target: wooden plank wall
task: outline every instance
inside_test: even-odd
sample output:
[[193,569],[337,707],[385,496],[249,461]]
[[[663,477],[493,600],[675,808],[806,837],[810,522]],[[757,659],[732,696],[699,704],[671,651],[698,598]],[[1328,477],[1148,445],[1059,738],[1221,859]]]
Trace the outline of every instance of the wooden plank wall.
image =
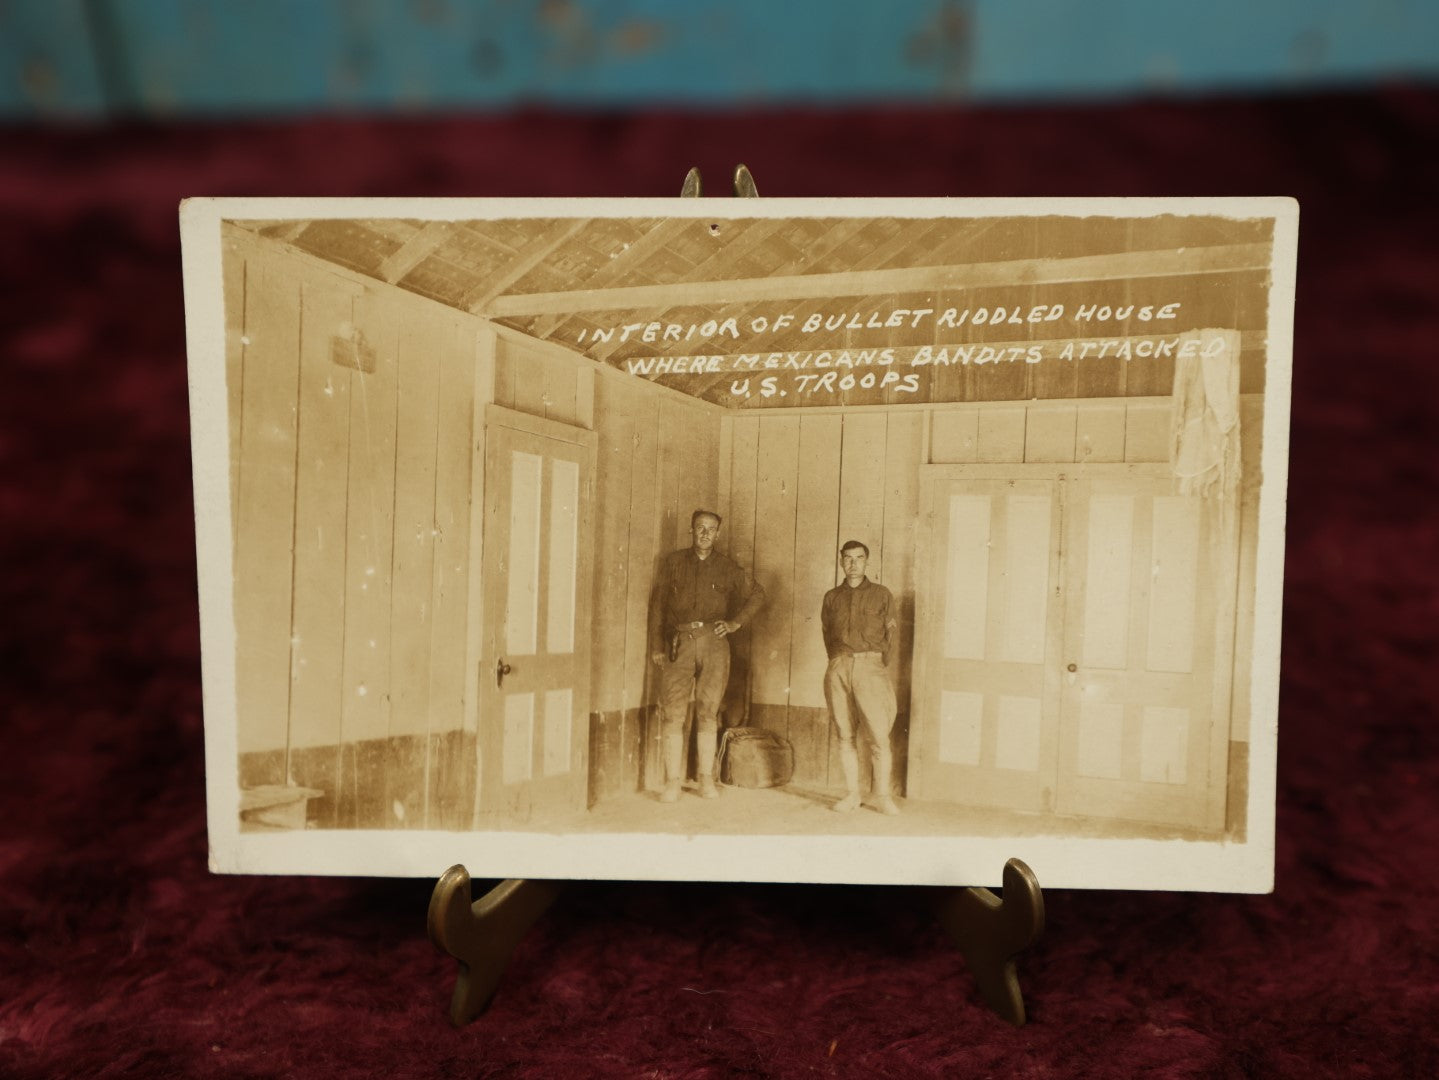
[[521,412],[589,429],[594,428],[594,390],[596,365],[587,359],[556,346],[543,343],[504,328],[495,328],[494,403]]
[[719,507],[721,420],[718,410],[626,376],[601,372],[594,382],[594,425],[598,435],[591,701],[591,800],[662,785],[658,728],[647,625],[651,588],[660,556],[689,544],[689,520],[693,509]]
[[925,463],[1099,461],[1167,461],[1171,409],[1167,397],[1092,401],[975,403],[918,409],[794,410],[724,416],[721,444],[729,450],[726,509],[734,528],[725,538],[729,553],[754,572],[769,595],[767,606],[748,636],[753,656],[752,721],[786,734],[796,748],[796,783],[832,791],[841,785],[836,742],[823,695],[824,651],[817,617],[824,593],[838,582],[837,546],[852,538],[870,546],[869,576],[892,589],[899,609],[899,647],[892,663],[901,712],[892,736],[898,792],[903,790],[914,623],[915,534],[919,509],[919,466]]
[[291,781],[325,792],[311,807],[312,820],[322,826],[441,827],[465,822],[473,777],[473,731],[465,731],[465,666],[471,538],[469,534],[479,320],[384,285],[366,283],[275,244],[226,230],[225,270],[235,538],[238,726],[242,786]]
[[[902,718],[907,717],[913,611],[914,535],[918,512],[918,475],[926,418],[920,410],[795,410],[724,417],[730,454],[727,510],[737,529],[727,537],[729,553],[754,573],[767,593],[766,607],[747,634],[752,661],[752,722],[784,733],[796,747],[796,784],[827,789],[839,784],[839,767],[824,696],[823,679],[827,661],[818,619],[823,595],[839,581],[837,547],[846,540],[859,539],[870,547],[869,576],[891,588],[898,603],[901,645],[893,661]],[[905,744],[903,729],[894,736],[901,755]]]

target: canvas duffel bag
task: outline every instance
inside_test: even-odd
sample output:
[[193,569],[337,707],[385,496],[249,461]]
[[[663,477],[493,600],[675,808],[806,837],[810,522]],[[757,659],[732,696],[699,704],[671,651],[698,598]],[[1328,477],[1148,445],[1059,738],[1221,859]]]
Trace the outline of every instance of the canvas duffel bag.
[[719,756],[720,779],[723,784],[751,788],[762,788],[782,786],[791,780],[794,769],[794,751],[788,740],[776,733],[759,727],[741,726],[724,729]]

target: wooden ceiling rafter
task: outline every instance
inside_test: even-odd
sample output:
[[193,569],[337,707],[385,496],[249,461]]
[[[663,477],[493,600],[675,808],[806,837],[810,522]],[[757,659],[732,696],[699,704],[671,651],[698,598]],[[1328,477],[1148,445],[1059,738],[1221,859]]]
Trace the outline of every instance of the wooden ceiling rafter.
[[292,244],[297,244],[300,237],[312,223],[309,219],[281,223],[265,231],[265,235],[278,240],[283,243]]
[[585,219],[574,219],[564,223],[557,231],[539,238],[519,253],[519,257],[499,275],[480,281],[461,297],[458,305],[474,314],[483,314],[494,298],[523,277],[580,232],[587,223]]
[[[747,223],[739,238],[729,242],[695,267],[692,273],[698,275],[731,268],[765,244],[771,242],[791,223],[781,219],[757,219]],[[636,322],[702,322],[711,318],[721,321],[732,315],[738,317],[744,314],[742,302],[718,306],[692,305],[693,313],[675,309],[658,312],[638,310],[620,313],[609,325],[621,326]],[[833,235],[831,242],[796,253],[796,257],[786,265],[803,267],[829,255],[853,240],[860,231],[877,223],[860,219],[840,222],[825,233],[826,239]],[[617,336],[609,342],[584,350],[592,357],[603,362],[611,362],[616,353],[626,348],[634,348],[634,339],[623,341]],[[650,348],[645,352],[669,352],[669,346],[660,342],[660,349]],[[564,321],[580,317],[576,312],[563,316]],[[696,346],[686,343],[678,347],[682,351]],[[587,320],[591,327],[601,324]]]
[[[547,277],[558,280],[564,287],[571,288],[601,271],[612,263],[617,253],[639,241],[663,219],[646,218],[642,219],[606,219],[588,222],[572,243],[567,244],[534,270],[530,276],[537,279]],[[514,287],[519,290],[528,290],[528,279],[521,279]]]
[[[610,324],[621,325],[637,321],[675,321],[679,318],[674,308],[661,313],[634,311],[620,314],[617,319],[606,322],[585,317],[585,313],[570,312],[539,318],[528,324],[525,331],[543,339],[554,341],[557,331],[573,328],[577,322],[591,331]],[[764,243],[772,240],[795,222],[781,219],[754,219],[739,238],[694,266],[694,273],[712,273],[714,268],[743,257]],[[789,244],[795,255],[777,268],[783,272],[805,267],[829,256],[872,222],[866,219],[842,219],[821,230],[820,239],[805,243],[803,251]],[[584,351],[593,358],[608,362],[614,354],[630,342],[621,343],[617,337],[612,341]],[[693,304],[699,322],[713,314],[708,307]],[[685,219],[684,224],[696,224],[693,219]]]
[[[506,263],[517,256],[519,250],[497,237],[473,228],[471,222],[454,222],[450,241],[432,254],[425,264],[427,268],[436,263],[455,268],[468,277],[493,272],[490,268],[497,262]],[[461,295],[472,286],[468,285],[461,291]]]
[[1032,285],[1192,275],[1268,269],[1269,257],[1267,244],[1243,244],[1058,258],[1033,258],[993,262],[770,276],[746,279],[694,281],[658,286],[631,286],[546,293],[497,295],[486,305],[475,305],[474,313],[498,316],[520,316],[564,312],[644,310],[659,312],[682,306],[715,306],[734,303],[977,288],[998,285]]
[[398,283],[412,270],[432,255],[449,239],[453,229],[452,222],[432,221],[426,223],[397,249],[381,262],[378,273],[383,280],[391,284]]
[[[669,246],[691,221],[684,219],[656,219],[649,229],[635,241],[630,243],[587,279],[576,283],[584,287],[600,287],[611,284],[619,284],[638,270],[639,266],[653,254]],[[570,317],[567,313],[540,317],[531,327],[530,334],[547,341],[553,332]]]
[[[597,360],[620,365],[626,356],[668,356],[692,354],[712,354],[712,342],[667,342],[643,343],[633,336],[622,342],[618,334],[612,341],[594,347],[576,346]],[[671,309],[659,314],[637,310],[623,313],[609,324],[621,327],[630,323],[654,321],[687,323],[713,319],[720,322],[731,316],[743,319],[748,313],[743,305],[733,304],[715,307]],[[857,347],[848,333],[822,344],[813,341],[796,326],[783,333],[756,342],[756,347],[743,352],[752,353],[837,351]],[[935,223],[926,221],[915,221],[904,225],[859,263],[856,269],[873,269],[868,263],[881,264],[894,257],[893,253],[913,249],[912,245],[921,242]],[[879,310],[929,305],[940,308],[963,302],[956,299],[957,291],[951,291],[947,299],[943,294],[936,294],[921,302],[898,294],[877,293],[867,298]],[[1019,342],[988,337],[994,328],[987,327],[970,329],[968,343],[1014,345]],[[975,234],[982,233],[987,222],[979,220]],[[1095,337],[1108,336],[1097,331]]]
[[461,308],[460,302],[479,272],[475,267],[458,265],[448,256],[455,249],[451,246],[442,252],[434,254],[409,271],[399,287],[433,297],[451,307]]
[[410,280],[420,273],[430,273],[456,282],[455,297],[464,296],[481,282],[494,278],[507,269],[517,252],[479,244],[474,247],[461,247],[455,243],[449,243],[410,272]]
[[[763,219],[756,222],[741,235],[740,239],[727,244],[693,269],[695,273],[713,272],[715,267],[730,264],[743,257],[768,240],[785,222],[777,219]],[[620,341],[617,334],[611,341],[586,351],[596,359],[607,362],[612,355],[630,343]],[[638,321],[674,321],[664,318],[670,313],[664,312]],[[722,320],[725,316],[722,311],[714,313],[712,317]]]

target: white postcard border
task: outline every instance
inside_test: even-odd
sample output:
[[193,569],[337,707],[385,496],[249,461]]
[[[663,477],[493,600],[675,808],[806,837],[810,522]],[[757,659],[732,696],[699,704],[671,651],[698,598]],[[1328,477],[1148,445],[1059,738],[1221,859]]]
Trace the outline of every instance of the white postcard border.
[[[1273,890],[1278,688],[1298,206],[1291,198],[765,199],[548,199],[196,198],[181,207],[202,659],[209,863],[213,872],[434,877],[457,862],[477,877],[998,885],[1006,858],[1023,858],[1044,886],[1261,893]],[[1252,677],[1247,836],[1245,842],[1048,837],[742,836],[386,830],[313,830],[290,833],[240,833],[239,800],[230,479],[220,232],[222,219],[407,218],[426,220],[659,216],[690,218],[1025,216],[1042,215],[1147,217],[1166,214],[1275,219],[1270,289]]]

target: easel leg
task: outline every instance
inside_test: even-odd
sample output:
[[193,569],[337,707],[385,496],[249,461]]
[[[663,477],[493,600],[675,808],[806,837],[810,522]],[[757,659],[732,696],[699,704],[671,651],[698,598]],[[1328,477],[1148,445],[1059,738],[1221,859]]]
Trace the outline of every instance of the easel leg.
[[1000,1017],[1019,1027],[1026,1022],[1026,1012],[1015,968],[1015,956],[1035,943],[1044,930],[1044,899],[1035,875],[1023,861],[1011,858],[1004,867],[1002,901],[986,888],[947,889],[937,904],[938,920],[960,949],[984,1000]]
[[465,867],[456,864],[440,877],[432,894],[427,920],[429,937],[438,948],[459,961],[459,971],[450,1009],[450,1022],[459,1027],[471,1021],[488,1007],[505,967],[516,945],[541,914],[550,906],[565,886],[564,881],[511,879],[498,884],[479,900],[471,903],[471,879]]

